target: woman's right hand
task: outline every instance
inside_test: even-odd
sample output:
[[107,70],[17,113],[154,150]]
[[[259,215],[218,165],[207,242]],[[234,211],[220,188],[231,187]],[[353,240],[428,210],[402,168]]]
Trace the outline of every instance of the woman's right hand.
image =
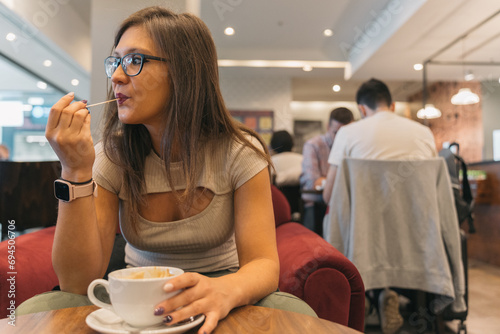
[[74,98],[74,93],[70,93],[62,97],[51,109],[47,123],[45,135],[51,146],[59,158],[62,166],[62,178],[75,182],[83,182],[92,178],[92,168],[95,157],[95,152],[90,129],[90,122],[91,118],[88,110],[85,107],[87,102],[79,102],[71,103]]

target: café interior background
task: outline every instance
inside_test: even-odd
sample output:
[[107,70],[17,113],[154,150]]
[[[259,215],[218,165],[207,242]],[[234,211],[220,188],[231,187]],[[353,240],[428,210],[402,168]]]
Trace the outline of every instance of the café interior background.
[[[11,148],[11,159],[17,161],[37,161],[58,159],[44,138],[44,130],[51,105],[69,91],[75,91],[77,99],[86,99],[91,103],[104,102],[109,84],[103,70],[102,60],[110,53],[113,37],[119,22],[132,12],[148,5],[165,5],[177,11],[191,11],[200,16],[208,25],[214,37],[220,61],[220,81],[223,94],[229,110],[252,112],[272,111],[272,130],[285,129],[298,136],[297,152],[301,150],[300,142],[325,129],[329,112],[334,107],[347,106],[360,118],[354,100],[355,92],[360,83],[372,77],[387,81],[397,103],[397,113],[416,119],[416,114],[423,104],[422,89],[426,87],[426,100],[442,110],[441,118],[418,120],[432,127],[438,146],[454,141],[460,142],[466,162],[500,159],[500,144],[495,144],[495,130],[500,129],[499,107],[500,103],[500,18],[497,0],[362,0],[318,0],[311,2],[295,0],[171,0],[167,1],[79,0],[0,0],[0,141]],[[450,103],[451,96],[465,86],[481,96],[480,102],[472,106],[455,106]],[[95,141],[100,139],[100,106],[92,110],[92,129]],[[423,85],[423,71],[414,69],[414,64],[423,64],[430,59],[436,62],[426,66],[426,86]],[[235,35],[224,35],[226,27],[234,27]]]

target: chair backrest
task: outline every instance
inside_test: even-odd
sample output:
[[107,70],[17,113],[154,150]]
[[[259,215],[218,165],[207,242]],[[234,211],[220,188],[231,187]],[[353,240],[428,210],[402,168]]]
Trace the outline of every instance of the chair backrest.
[[317,314],[321,318],[336,322],[351,327],[360,331],[364,329],[364,287],[360,274],[354,265],[347,258],[318,235],[297,222],[291,222],[290,207],[285,196],[276,186],[272,185],[272,197],[275,217],[277,246],[280,263],[280,272],[279,287],[280,291],[290,293],[304,300]]
[[395,161],[367,160],[346,158],[338,168],[329,206],[329,211],[324,221],[324,238],[344,254],[356,265],[361,274],[366,290],[383,287],[397,287],[411,289],[418,289],[445,296],[443,301],[449,303],[457,295],[457,300],[460,304],[464,288],[463,265],[461,261],[460,235],[449,176],[444,160],[440,158],[416,161]]
[[280,225],[291,221],[291,213],[290,206],[287,199],[284,195],[275,185],[271,185],[272,198],[275,220],[276,227],[281,226]]
[[[27,229],[35,227],[48,227],[56,224],[57,216],[57,207],[58,203],[53,194],[53,181],[60,176],[61,168],[59,161],[29,162],[0,161],[0,217],[2,224],[6,224],[8,220],[15,220],[16,224],[16,229],[21,231]],[[3,233],[6,233],[6,226],[3,226]]]
[[463,159],[458,154],[454,154],[448,147],[439,151],[439,156],[443,157],[447,165],[453,190],[453,191],[458,218],[460,224],[466,220],[469,222],[469,232],[471,233],[475,232],[473,221],[473,197],[467,174],[467,165]]
[[287,186],[281,185],[282,186],[277,186],[279,190],[283,193],[287,200],[290,206],[291,212],[294,213],[301,213],[302,209],[302,205],[301,190],[300,185]]

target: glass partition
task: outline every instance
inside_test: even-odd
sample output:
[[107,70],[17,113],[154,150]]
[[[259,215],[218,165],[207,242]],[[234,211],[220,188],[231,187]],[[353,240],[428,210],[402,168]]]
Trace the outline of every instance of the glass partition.
[[0,142],[8,148],[10,152],[9,159],[15,161],[38,161],[57,160],[57,157],[46,140],[44,135],[48,114],[52,105],[65,93],[53,87],[42,79],[26,71],[21,67],[0,56],[0,78]]
[[10,161],[43,161],[58,160],[44,136],[48,116],[51,106],[64,95],[71,91],[75,92],[76,99],[85,99],[90,97],[90,74],[69,55],[39,30],[37,25],[29,23],[0,2],[0,143],[8,148]]

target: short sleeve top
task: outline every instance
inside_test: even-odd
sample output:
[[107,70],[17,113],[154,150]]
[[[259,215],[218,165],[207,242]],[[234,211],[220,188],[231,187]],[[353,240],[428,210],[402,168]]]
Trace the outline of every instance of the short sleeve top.
[[[234,232],[234,191],[268,166],[268,162],[249,147],[235,140],[220,140],[216,145],[212,145],[213,150],[205,150],[203,162],[200,166],[197,187],[205,188],[213,192],[214,196],[208,206],[201,212],[195,215],[178,221],[162,222],[153,222],[139,216],[137,223],[137,234],[132,227],[130,219],[127,214],[130,201],[127,197],[121,171],[113,162],[108,159],[101,144],[96,144],[96,159],[93,172],[96,181],[100,186],[119,196],[119,219],[122,232],[127,242],[125,259],[128,265],[137,266],[162,265],[178,267],[186,271],[209,272],[239,267]],[[167,181],[164,163],[153,151],[146,157],[145,168],[145,194],[173,191]],[[185,183],[180,163],[172,163],[171,168],[175,190],[184,189]],[[252,137],[251,142],[259,148],[260,144]]]

